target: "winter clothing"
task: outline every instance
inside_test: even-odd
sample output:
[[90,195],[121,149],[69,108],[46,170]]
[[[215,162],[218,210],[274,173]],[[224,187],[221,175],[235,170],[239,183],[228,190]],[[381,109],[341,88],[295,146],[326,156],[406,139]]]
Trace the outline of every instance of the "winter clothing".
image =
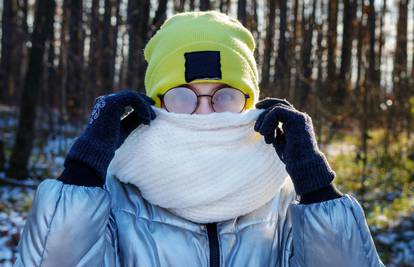
[[63,171],[57,179],[61,181],[66,184],[78,185],[82,186],[95,187],[103,187],[104,181],[95,169],[89,166],[81,161],[75,160],[65,160],[65,166]]
[[[260,109],[267,109],[259,117],[255,125],[255,130],[261,133],[264,137],[266,143],[273,144],[281,160],[286,164],[286,168],[292,179],[295,187],[295,191],[300,195],[317,190],[330,184],[337,174],[331,169],[327,160],[323,153],[318,148],[311,118],[308,114],[297,110],[289,102],[281,103],[279,99],[273,99],[269,98],[261,101],[255,105]],[[283,133],[277,126],[280,121],[282,124]],[[275,130],[277,131],[275,138]]]
[[384,266],[378,256],[361,208],[356,200],[348,195],[333,200],[307,205],[296,204],[292,182],[287,179],[286,183],[270,202],[248,214],[222,222],[211,224],[195,224],[144,200],[136,186],[120,182],[116,177],[108,177],[105,188],[68,185],[56,180],[45,180],[39,185],[19,246],[19,255],[15,266],[146,266],[205,266],[300,267],[333,267],[365,267]]
[[153,107],[157,117],[150,126],[142,125],[132,132],[117,151],[108,168],[108,174],[117,176],[122,182],[136,185],[145,199],[153,204],[167,209],[183,218],[200,223],[216,222],[234,218],[248,213],[262,206],[273,198],[280,189],[285,180],[290,178],[285,169],[285,165],[281,162],[272,146],[265,143],[262,136],[253,130],[254,124],[257,118],[264,110],[251,109],[243,113],[234,113],[230,112],[203,114],[187,114],[171,113],[163,109]]
[[[19,253],[15,266],[190,266],[215,266],[294,267],[305,266],[309,267],[348,266],[384,266],[379,258],[365,220],[363,210],[354,198],[347,195],[327,201],[306,205],[298,204],[291,179],[285,179],[282,185],[271,200],[248,214],[213,223],[196,223],[175,214],[170,210],[147,201],[143,196],[138,186],[121,182],[121,177],[112,174],[114,161],[110,165],[104,188],[72,185],[49,179],[42,182],[37,190],[30,213],[19,244]],[[140,125],[136,130],[144,136],[146,125]],[[152,155],[145,155],[157,162],[157,156],[169,150]],[[191,120],[184,121],[183,125],[199,126]],[[206,124],[205,128],[221,126],[219,121],[217,124]],[[226,114],[213,113],[210,117],[216,116],[220,119]],[[260,111],[252,110],[248,113],[260,116]],[[127,138],[124,144],[134,139],[134,131],[130,135],[132,139]],[[157,118],[167,123],[159,112]],[[149,128],[158,126],[155,119]],[[190,196],[191,190],[181,189]],[[311,200],[308,193],[304,195],[307,201]],[[177,140],[169,131],[172,141]],[[88,180],[85,173],[79,175]],[[123,151],[121,146],[116,155]],[[125,165],[129,163],[126,156]],[[69,166],[73,168],[73,160]],[[331,187],[323,187],[320,191]],[[229,138],[230,134],[222,137]]]
[[[83,162],[94,169],[100,179],[96,185],[103,185],[106,172],[108,166],[122,137],[126,137],[130,131],[142,123],[149,124],[150,120],[155,119],[155,112],[150,108],[150,104],[154,104],[153,100],[144,94],[134,91],[125,89],[119,92],[98,97],[96,100],[88,122],[88,126],[81,136],[76,139],[65,159],[64,166],[66,167],[69,161],[78,161]],[[128,105],[135,109],[135,113],[128,115],[135,121],[135,125],[129,125],[129,128],[121,127],[121,116]]]
[[[267,106],[264,111],[252,110],[258,98],[257,70],[253,55],[255,45],[253,37],[238,21],[216,11],[180,13],[167,20],[145,48],[145,58],[149,64],[145,79],[146,89],[159,108],[157,95],[176,85],[192,82],[223,82],[252,95],[247,104],[248,114],[228,114],[222,113],[203,115],[206,120],[217,119],[214,123],[206,124],[196,131],[200,136],[192,135],[177,136],[200,124],[193,124],[195,116],[179,122],[167,118],[184,118],[185,114],[163,116],[162,110],[156,115],[150,105],[155,103],[143,95],[130,92],[113,94],[97,99],[88,127],[72,147],[65,161],[65,170],[59,180],[48,179],[39,184],[19,245],[19,253],[15,266],[228,266],[281,267],[384,266],[378,256],[361,208],[357,201],[349,195],[339,196],[330,183],[332,175],[328,164],[317,148],[310,119],[284,106]],[[244,145],[233,146],[239,132],[242,143],[247,143],[245,128],[253,133],[253,118],[258,118],[258,131],[277,148],[263,145],[262,136],[251,134],[251,145],[259,149],[242,158]],[[178,141],[188,141],[191,146],[180,160],[189,159],[188,176],[184,175],[180,165],[166,160],[174,147]],[[182,211],[186,206],[168,207],[169,203],[175,204],[181,200],[187,204],[193,199],[210,200],[213,204],[203,216]],[[231,170],[217,167],[218,162],[207,162],[193,166],[191,164],[205,158],[201,149],[214,155],[211,160],[227,155],[226,148],[237,156],[236,160],[229,159],[222,163]],[[237,214],[219,208],[225,207],[219,200],[234,204],[233,198],[239,197],[246,209],[243,213],[236,207]],[[284,139],[273,140],[276,121],[283,122]],[[301,201],[308,203],[325,199],[313,196],[319,194],[330,200],[306,205],[299,204],[293,186],[302,194]],[[144,134],[153,132],[152,127],[165,131],[159,133],[165,142],[157,144],[152,134],[144,138]],[[136,110],[122,123],[119,119],[126,105],[130,105]],[[216,131],[221,134],[216,146],[203,147],[203,141],[211,141]],[[224,221],[209,223],[196,223],[184,217],[206,222],[206,214]],[[242,178],[248,183],[232,189],[227,182],[232,182]],[[171,198],[166,202],[158,202],[157,188],[161,197],[179,194],[178,199]],[[278,155],[286,162],[286,169],[293,179],[286,179]],[[219,129],[221,124],[241,125],[241,129]],[[174,176],[184,181],[188,188],[172,184]],[[165,178],[166,166],[180,174]],[[138,126],[126,140],[127,144],[114,152],[129,132]],[[258,200],[246,201],[242,195],[251,197],[255,189]],[[161,123],[151,122],[151,127],[145,127],[157,116]],[[201,184],[210,173],[211,183]],[[258,164],[263,164],[263,173],[257,173]],[[241,120],[225,121],[233,115]],[[230,148],[224,147],[224,140],[229,140]],[[268,196],[266,192],[273,192],[269,201],[264,201]],[[233,218],[222,218],[227,211]],[[200,139],[200,148],[193,142]],[[239,159],[247,160],[242,167]],[[179,124],[186,127],[179,131]],[[212,203],[200,202],[201,206]],[[225,154],[221,156],[215,149]],[[257,155],[261,150],[265,155]],[[237,173],[241,169],[246,173]]]
[[255,41],[250,31],[243,26],[238,20],[218,11],[196,11],[179,13],[166,20],[160,28],[149,41],[144,50],[144,55],[148,65],[145,75],[145,86],[147,94],[155,100],[157,107],[161,107],[160,99],[156,96],[165,92],[169,89],[185,83],[216,82],[225,83],[250,95],[246,105],[247,109],[253,108],[259,97],[258,76],[257,64],[254,57]]
[[308,204],[317,203],[334,199],[344,196],[344,194],[337,189],[333,184],[328,184],[330,185],[326,186],[314,191],[306,193],[300,196],[300,204]]

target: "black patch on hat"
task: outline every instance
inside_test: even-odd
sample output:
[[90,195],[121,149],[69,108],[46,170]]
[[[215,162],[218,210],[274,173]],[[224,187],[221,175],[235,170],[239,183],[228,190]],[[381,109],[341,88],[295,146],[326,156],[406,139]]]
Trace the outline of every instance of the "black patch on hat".
[[185,58],[185,79],[187,83],[192,81],[196,79],[209,79],[220,80],[222,77],[220,59],[220,51],[196,51],[194,52],[188,52],[184,54]]

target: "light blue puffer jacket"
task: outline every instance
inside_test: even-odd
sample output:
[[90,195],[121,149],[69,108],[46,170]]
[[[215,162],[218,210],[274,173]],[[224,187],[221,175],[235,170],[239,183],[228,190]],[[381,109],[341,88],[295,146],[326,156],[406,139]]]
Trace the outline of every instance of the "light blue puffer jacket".
[[324,202],[305,205],[297,204],[295,193],[291,182],[287,181],[280,192],[269,203],[247,215],[214,224],[203,225],[191,222],[176,216],[164,209],[153,205],[144,200],[135,186],[122,183],[118,179],[109,177],[106,183],[105,189],[64,184],[57,180],[45,180],[38,187],[30,214],[24,229],[19,245],[19,256],[14,266],[52,266],[56,267],[77,266],[141,266],[145,267],[160,266],[232,266],[316,267],[365,267],[384,266],[379,258],[365,220],[363,211],[358,203],[353,197],[348,195]]

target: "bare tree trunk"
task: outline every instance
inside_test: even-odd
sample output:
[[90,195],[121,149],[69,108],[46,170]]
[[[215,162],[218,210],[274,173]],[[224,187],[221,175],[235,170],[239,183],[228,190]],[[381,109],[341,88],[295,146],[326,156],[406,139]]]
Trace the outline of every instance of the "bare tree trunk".
[[309,17],[305,19],[304,11],[305,7],[303,5],[302,27],[302,31],[304,36],[304,40],[303,42],[301,55],[302,59],[302,72],[301,87],[301,91],[299,95],[299,109],[305,109],[306,104],[312,87],[312,83],[311,79],[313,67],[312,58],[312,43],[315,20],[316,4],[317,0],[313,0],[312,5],[312,13]]
[[259,22],[258,14],[258,10],[259,6],[258,5],[257,0],[252,0],[252,7],[251,5],[252,13],[252,22],[251,29],[253,36],[256,41],[256,48],[254,56],[255,56],[256,60],[258,63],[258,64],[262,63],[259,61],[259,52],[261,49],[260,39],[261,41],[261,35],[258,28],[258,20]]
[[120,61],[121,59],[119,74],[119,78],[118,85],[120,88],[124,88],[127,87],[126,82],[127,61],[127,58],[124,51],[125,51],[124,48],[126,45],[127,36],[127,32],[122,32],[121,44],[120,53]]
[[90,17],[90,43],[88,59],[88,66],[87,93],[88,97],[87,102],[91,102],[91,100],[95,99],[99,95],[103,94],[101,76],[99,70],[101,63],[102,56],[101,55],[102,43],[101,45],[102,37],[102,28],[102,24],[101,17],[99,13],[100,5],[100,0],[92,0],[92,3]]
[[276,0],[268,0],[268,11],[267,16],[266,34],[264,42],[264,49],[262,65],[261,76],[261,82],[260,87],[264,89],[265,93],[269,85],[270,79],[270,64],[272,55],[274,39],[275,26],[276,6]]
[[117,45],[117,39],[118,25],[119,21],[116,21],[114,25],[112,22],[112,17],[118,18],[119,5],[119,1],[113,0],[105,0],[105,9],[103,19],[102,49],[102,60],[100,68],[100,73],[102,76],[103,93],[106,94],[114,90],[114,84],[115,64]]
[[[159,29],[162,24],[166,19],[167,2],[169,1],[165,0],[160,0],[158,4],[158,7],[152,20],[151,27],[151,32],[149,36],[150,37]],[[180,4],[184,5],[186,1],[182,0],[180,2]]]
[[[179,12],[183,12],[184,10],[185,4],[185,0],[174,0],[174,10],[176,13]],[[159,1],[158,5],[163,4],[161,3],[162,1]],[[164,0],[163,1],[163,2],[167,2]]]
[[369,0],[368,24],[369,40],[369,54],[368,63],[369,61],[368,70],[368,77],[370,81],[371,82],[375,83],[376,81],[376,68],[377,70],[376,61],[376,54],[375,50],[376,38],[376,32],[375,34],[376,26],[376,14],[374,0]]
[[[364,36],[365,32],[364,19],[365,15],[364,8],[365,7],[364,0],[361,0],[361,14],[359,19],[358,32],[357,59],[357,73],[355,91],[355,99],[359,102],[354,104],[357,109],[359,119],[360,133],[361,138],[359,150],[357,155],[358,159],[362,161],[361,173],[360,182],[361,183],[359,192],[362,206],[366,205],[365,199],[366,185],[366,177],[367,155],[367,129],[367,122],[365,114],[366,112],[366,98],[362,98],[366,95],[365,83],[361,82],[363,69],[362,60],[362,56],[364,44]],[[361,93],[363,89],[363,94]]]
[[195,0],[190,0],[189,3],[189,9],[190,11],[194,11],[195,9]]
[[356,15],[357,5],[356,0],[344,0],[343,13],[343,34],[342,38],[341,59],[340,71],[338,75],[338,86],[337,90],[335,94],[336,98],[335,102],[341,105],[345,104],[349,90],[351,74],[352,45],[354,38],[354,20]]
[[228,13],[230,9],[231,0],[220,0],[219,6],[219,10],[224,13],[228,14]]
[[67,96],[66,87],[68,76],[67,65],[68,67],[68,43],[67,43],[69,16],[68,8],[69,6],[69,0],[63,0],[62,5],[62,17],[60,33],[60,42],[59,57],[58,78],[60,82],[59,87],[59,105],[60,109],[61,119],[67,121],[67,100],[66,102]]
[[[289,39],[293,40],[289,43],[289,53],[293,57],[290,59],[291,63],[291,73],[289,75],[290,77],[288,86],[289,90],[285,97],[289,98],[292,101],[294,97],[295,88],[296,88],[298,74],[299,70],[299,65],[295,62],[299,61],[297,59],[298,35],[299,21],[299,0],[294,0],[293,5],[293,15],[292,13],[293,19],[292,23],[293,25],[293,30],[292,37]],[[295,70],[295,74],[291,75],[292,72],[293,74],[293,70]]]
[[54,0],[38,0],[35,16],[32,37],[32,47],[30,51],[29,65],[24,84],[23,93],[21,100],[19,121],[15,143],[10,160],[9,168],[6,173],[9,177],[22,179],[27,176],[27,167],[32,147],[35,134],[35,129],[36,111],[41,84],[42,75],[44,67],[44,57],[45,45],[50,27],[53,27],[53,17],[55,6]]
[[25,41],[29,36],[29,32],[27,20],[28,16],[28,0],[22,0],[22,4],[21,8],[22,16],[20,24],[24,35],[25,35],[24,37]]
[[247,1],[245,0],[238,0],[237,11],[237,17],[240,22],[245,26],[246,26],[247,22],[247,16],[246,7]]
[[334,82],[336,78],[336,60],[337,38],[337,26],[338,4],[338,0],[329,0],[328,7],[328,36],[327,40],[328,48],[328,61],[327,63],[328,83]]
[[45,105],[47,112],[48,119],[49,125],[49,134],[54,132],[53,123],[53,119],[54,113],[52,112],[53,108],[57,107],[58,99],[56,77],[57,77],[56,73],[55,58],[56,60],[55,48],[54,27],[48,27],[47,46],[46,52],[47,54],[47,71],[44,72],[45,76],[44,84],[42,87],[44,90],[44,95]]
[[10,101],[11,87],[11,82],[13,78],[11,75],[12,57],[14,46],[14,37],[17,30],[16,24],[17,16],[17,1],[11,0],[3,0],[2,26],[1,54],[0,71],[0,103],[7,103]]
[[18,1],[17,8],[18,8],[17,12],[18,16],[17,16],[15,21],[16,25],[16,31],[13,35],[13,48],[11,56],[12,58],[12,63],[10,71],[11,72],[9,93],[13,105],[19,105],[19,98],[21,94],[22,86],[22,81],[24,81],[24,76],[26,72],[27,64],[27,46],[26,44],[29,40],[29,36],[27,20],[28,10],[28,0],[22,0]]
[[377,42],[376,33],[376,13],[375,0],[369,0],[368,25],[369,46],[368,55],[369,56],[368,61],[367,83],[368,95],[368,113],[370,117],[370,121],[375,120],[378,112],[378,104],[380,100],[380,95],[381,93],[379,89],[380,87],[379,75],[378,75],[380,68],[377,63],[376,48],[376,40]]
[[82,95],[84,91],[84,87],[82,82],[83,70],[83,46],[82,15],[82,0],[69,0],[69,36],[67,69],[68,81],[66,84],[67,100],[67,108],[71,119],[77,120],[82,117]]
[[139,29],[138,31],[139,25],[139,5],[137,1],[133,0],[128,0],[128,9],[127,20],[129,36],[128,62],[127,77],[127,87],[132,88],[138,88],[138,60],[139,60],[137,51],[139,50]]
[[260,32],[259,34],[258,23],[259,19],[258,12],[259,7],[258,2],[257,0],[252,0],[252,5],[251,5],[253,21],[252,30],[253,30],[253,34],[256,39],[256,47],[257,49],[259,48]]
[[322,44],[323,36],[323,28],[322,23],[318,23],[317,28],[317,39],[316,46],[317,44],[316,53],[317,68],[318,74],[317,72],[317,77],[314,96],[316,100],[314,104],[314,110],[315,120],[314,120],[317,137],[318,143],[323,144],[322,136],[323,118],[323,114],[321,114],[321,100],[322,98],[321,89],[323,85],[323,68],[322,66],[323,62],[322,58],[323,54]]
[[408,102],[409,96],[407,93],[408,89],[409,91],[408,82],[407,55],[407,36],[408,4],[409,0],[399,0],[399,14],[397,26],[397,31],[395,53],[394,63],[393,78],[393,83],[396,97],[397,117],[401,122],[399,126],[399,132],[403,131],[408,128],[406,113],[409,113],[408,106]]
[[[384,22],[387,9],[387,0],[383,0],[383,3],[381,12],[380,23],[379,27],[380,31],[378,43],[379,43],[377,58],[378,65],[381,66],[382,62],[383,53],[383,49],[385,41],[384,32]],[[378,79],[379,83],[381,80],[381,72],[379,72]]]
[[288,84],[288,80],[290,69],[289,63],[287,58],[288,54],[288,44],[286,36],[287,26],[287,0],[280,0],[280,12],[279,16],[280,16],[279,30],[278,49],[277,54],[274,66],[275,66],[275,71],[274,82],[278,87],[280,94],[285,94],[285,90],[287,90]]
[[202,11],[209,10],[210,8],[210,0],[200,0],[200,7],[199,5],[200,11]]
[[128,87],[144,91],[144,77],[146,65],[143,54],[143,50],[148,39],[149,27],[150,0],[134,1],[136,0],[129,0],[128,3],[129,48],[128,62],[127,83]]
[[140,8],[141,12],[140,17],[141,18],[140,23],[140,31],[139,33],[141,37],[139,40],[139,45],[140,49],[138,50],[139,52],[139,56],[138,77],[139,77],[138,90],[143,91],[145,91],[144,86],[144,81],[145,71],[147,66],[144,58],[143,51],[144,48],[149,38],[148,33],[150,18],[150,0],[146,0],[141,2],[141,6]]

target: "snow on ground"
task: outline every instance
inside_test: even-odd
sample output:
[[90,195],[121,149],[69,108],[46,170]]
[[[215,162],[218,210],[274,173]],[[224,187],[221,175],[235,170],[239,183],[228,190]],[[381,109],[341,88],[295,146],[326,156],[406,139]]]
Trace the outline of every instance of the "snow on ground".
[[387,262],[387,267],[396,267],[400,266],[409,267],[414,266],[414,214],[400,219],[398,224],[388,229],[375,229],[373,226],[371,229],[377,248],[380,253],[382,259]]
[[17,256],[17,245],[19,241],[21,232],[26,221],[28,209],[30,211],[31,201],[34,195],[35,189],[26,187],[0,186],[0,267],[12,266]]

